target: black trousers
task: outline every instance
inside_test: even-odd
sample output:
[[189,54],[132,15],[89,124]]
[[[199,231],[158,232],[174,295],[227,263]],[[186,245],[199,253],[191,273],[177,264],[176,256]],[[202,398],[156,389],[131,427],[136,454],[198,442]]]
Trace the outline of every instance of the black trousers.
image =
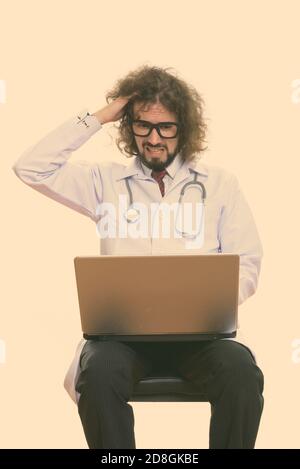
[[263,394],[264,377],[249,349],[238,342],[230,340],[221,340],[190,342],[117,342],[109,341],[87,341],[82,351],[80,359],[80,372],[75,389],[80,393],[78,409],[85,435],[89,448],[99,448],[114,449],[135,448],[134,419],[132,406],[128,402],[132,394],[135,383],[154,369],[168,369],[176,371],[184,378],[191,381],[204,393],[212,408],[209,433],[209,448],[254,448],[264,403]]

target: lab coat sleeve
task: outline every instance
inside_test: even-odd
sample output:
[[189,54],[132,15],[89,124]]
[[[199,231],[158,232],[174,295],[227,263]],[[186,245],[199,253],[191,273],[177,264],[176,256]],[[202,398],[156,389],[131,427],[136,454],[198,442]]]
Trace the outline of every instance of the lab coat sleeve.
[[239,254],[240,258],[239,291],[238,305],[242,304],[247,298],[254,294],[257,288],[263,254],[263,249],[251,210],[242,192],[237,179],[234,175],[230,175],[226,190],[227,198],[226,202],[222,208],[219,229],[220,244],[222,252]]
[[102,198],[101,174],[98,164],[81,161],[73,162],[69,161],[71,154],[87,141],[91,136],[102,127],[96,116],[87,114],[85,109],[76,116],[70,119],[48,134],[37,143],[26,150],[15,163],[12,168],[18,177],[29,186],[47,196],[97,221],[97,210]]

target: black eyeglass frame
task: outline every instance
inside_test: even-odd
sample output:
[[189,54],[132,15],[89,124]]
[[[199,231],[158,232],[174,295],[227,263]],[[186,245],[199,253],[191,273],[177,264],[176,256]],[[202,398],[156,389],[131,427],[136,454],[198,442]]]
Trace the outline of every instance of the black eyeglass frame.
[[[132,131],[135,136],[145,137],[149,137],[149,136],[154,128],[155,128],[161,138],[166,139],[172,139],[177,137],[179,128],[179,124],[175,122],[170,122],[168,121],[164,122],[160,122],[156,124],[153,124],[147,121],[136,119],[138,120],[131,120],[131,127]],[[163,136],[160,132],[160,125],[175,125],[176,127],[176,133],[175,135],[171,137],[167,137]],[[138,122],[146,124],[149,128],[149,132],[147,134],[139,135],[141,134],[136,134],[133,129],[133,124]]]

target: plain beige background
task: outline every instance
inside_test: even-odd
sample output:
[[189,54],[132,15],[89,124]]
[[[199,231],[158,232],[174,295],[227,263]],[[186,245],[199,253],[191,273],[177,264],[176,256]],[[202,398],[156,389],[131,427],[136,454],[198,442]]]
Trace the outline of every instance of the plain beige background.
[[[300,338],[299,297],[299,231],[300,85],[300,62],[299,0],[229,0],[142,2],[134,0],[108,2],[71,0],[15,1],[1,2],[0,77],[6,84],[6,102],[0,104],[1,192],[1,322],[0,337],[6,344],[6,363],[0,366],[1,396],[0,407],[1,429],[0,447],[5,448],[87,448],[76,407],[63,389],[63,379],[81,333],[72,258],[78,255],[98,255],[99,247],[94,224],[87,218],[41,195],[18,180],[10,168],[23,151],[61,123],[87,106],[92,113],[105,105],[104,95],[116,80],[142,64],[174,67],[181,77],[195,86],[205,99],[209,130],[209,148],[204,157],[206,162],[223,166],[236,174],[253,212],[265,251],[258,291],[240,309],[240,322],[243,334],[256,353],[265,377],[265,406],[256,448],[300,448],[300,393],[300,355],[291,342]],[[138,448],[208,448],[209,403],[132,403],[135,414],[136,443]],[[114,143],[115,132],[106,126],[71,157],[91,161],[124,160]]]

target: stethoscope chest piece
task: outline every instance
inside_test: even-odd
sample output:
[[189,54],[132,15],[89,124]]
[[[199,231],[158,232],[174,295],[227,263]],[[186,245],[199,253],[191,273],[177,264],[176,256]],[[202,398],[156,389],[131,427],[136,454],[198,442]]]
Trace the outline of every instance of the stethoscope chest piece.
[[140,214],[138,210],[132,207],[129,207],[125,213],[125,217],[127,222],[129,223],[133,223],[137,222],[140,217]]

